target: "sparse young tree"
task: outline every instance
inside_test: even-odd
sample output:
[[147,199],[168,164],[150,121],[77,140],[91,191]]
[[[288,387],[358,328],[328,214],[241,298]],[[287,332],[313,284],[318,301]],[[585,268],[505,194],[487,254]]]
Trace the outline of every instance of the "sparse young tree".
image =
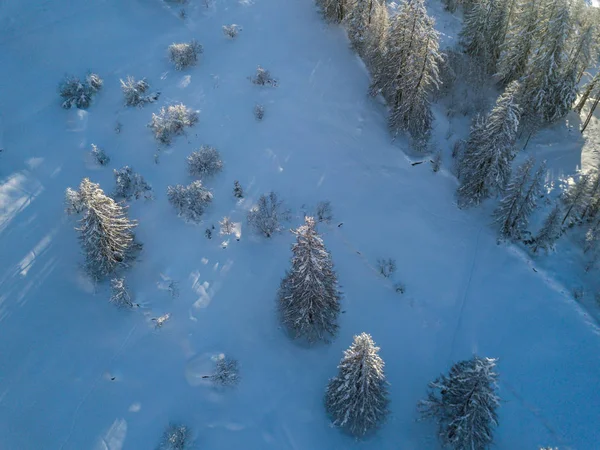
[[176,70],[183,70],[197,64],[199,55],[203,52],[203,46],[193,39],[188,43],[174,43],[170,45],[168,49],[170,61],[175,65]]
[[380,2],[380,0],[355,0],[353,3],[353,7],[345,19],[348,36],[353,47],[360,56],[364,56],[365,50],[365,41],[374,16],[376,7]]
[[59,93],[63,100],[62,107],[69,110],[73,105],[80,109],[87,109],[90,105],[93,97],[101,88],[103,84],[103,80],[98,75],[90,72],[82,82],[78,77],[72,76],[67,76],[59,86]]
[[322,239],[316,231],[316,223],[312,217],[305,217],[305,223],[293,232],[296,236],[296,242],[292,247],[292,266],[282,281],[279,291],[279,310],[281,321],[294,338],[302,338],[312,343],[319,340],[326,341],[335,335],[338,328],[337,321],[340,310],[340,294],[337,287],[337,276],[333,268],[331,257],[325,247]]
[[190,447],[192,438],[190,429],[185,425],[171,423],[167,428],[160,443],[159,450],[188,450]]
[[158,114],[152,114],[152,119],[148,126],[153,130],[156,139],[163,144],[169,144],[173,136],[183,134],[185,128],[193,126],[198,120],[198,112],[194,111],[182,104],[178,104],[161,108]]
[[337,23],[341,23],[349,13],[351,11],[353,3],[349,0],[317,0],[317,4],[321,7],[323,14],[326,20],[332,22]]
[[131,308],[134,306],[129,290],[125,282],[125,278],[115,278],[111,280],[111,295],[110,302],[118,306],[118,307]]
[[363,60],[372,73],[378,61],[383,61],[386,53],[386,45],[388,37],[389,23],[388,7],[386,2],[379,0],[373,0],[373,9],[370,18],[370,22],[367,28],[364,38],[364,45]]
[[82,193],[78,190],[73,190],[72,188],[68,187],[65,192],[65,210],[68,215],[77,214],[81,213],[85,207],[85,203],[82,197]]
[[190,175],[200,177],[207,176],[211,176],[221,171],[223,167],[223,163],[220,157],[220,154],[217,149],[211,146],[202,145],[199,150],[195,151],[187,158],[188,168]]
[[243,192],[243,190],[238,180],[235,180],[234,182],[234,186],[233,193],[235,197],[240,199],[244,197]]
[[257,70],[255,77],[251,78],[252,83],[258,85],[263,86],[267,85],[268,86],[277,87],[278,83],[271,75],[269,71],[265,69],[258,65]]
[[226,357],[225,355],[221,355],[216,363],[215,372],[208,377],[212,382],[220,386],[236,386],[239,382],[239,368],[238,361],[234,359]]
[[590,82],[585,85],[585,88],[574,109],[579,114],[581,114],[582,110],[590,96],[598,96],[598,89],[600,86],[600,72],[598,72],[592,79]]
[[170,203],[174,206],[177,211],[179,216],[191,222],[200,222],[205,209],[212,201],[213,195],[209,190],[202,186],[202,182],[198,179],[187,186],[178,185],[174,186],[168,186],[167,191],[167,196]]
[[443,374],[429,385],[430,392],[426,400],[421,401],[419,405],[424,418],[432,418],[438,421],[438,432],[441,443],[456,450],[483,450],[489,448],[493,439],[493,430],[498,425],[497,410],[499,403],[499,399],[495,392],[497,387],[497,375],[495,371],[496,359],[475,356],[471,359],[459,362],[453,365],[448,375]]
[[107,165],[110,161],[110,158],[106,154],[103,149],[99,148],[97,145],[93,144],[91,145],[92,147],[91,154],[98,164],[103,166]]
[[385,420],[388,413],[388,400],[387,383],[384,372],[384,362],[378,354],[379,350],[369,334],[363,333],[354,337],[352,345],[346,350],[338,367],[339,371],[338,375],[330,380],[326,392],[325,401],[326,409],[334,424],[355,436],[363,436],[379,427]]
[[115,182],[116,185],[114,194],[115,198],[122,198],[128,200],[132,198],[139,199],[142,195],[147,199],[152,199],[152,187],[145,181],[143,177],[128,166],[124,166],[123,168],[114,170]]
[[137,81],[131,76],[127,76],[126,80],[120,79],[121,86],[124,96],[126,106],[142,106],[147,103],[151,103],[155,101],[159,98],[160,93],[158,92],[147,94],[146,93],[150,86],[145,79],[137,80]]
[[520,85],[516,82],[512,82],[497,100],[495,106],[483,122],[478,122],[472,129],[463,158],[460,163],[460,185],[458,189],[459,202],[462,206],[477,205],[486,198],[503,191],[510,177],[510,164],[514,145],[516,140],[520,117],[520,109],[517,103],[517,95]]
[[84,211],[84,217],[80,220],[80,225],[77,229],[80,233],[80,242],[86,258],[85,267],[87,271],[94,279],[99,280],[114,273],[119,266],[126,266],[128,261],[132,259],[134,250],[140,246],[134,243],[133,229],[137,226],[136,222],[128,219],[126,213],[126,208],[117,203],[111,198],[106,196],[98,184],[91,182],[85,177],[80,184],[78,195],[82,202],[80,211]]
[[279,200],[276,193],[272,191],[268,194],[264,194],[260,196],[257,204],[250,209],[247,216],[248,223],[259,232],[267,237],[271,237],[273,233],[281,231],[282,222],[289,220],[290,212],[284,206],[283,201]]
[[562,233],[561,228],[561,210],[559,205],[557,203],[546,218],[542,227],[533,240],[532,245],[532,250],[535,254],[540,248],[548,252],[554,248],[554,244],[558,239]]
[[579,178],[575,184],[567,189],[561,198],[564,207],[566,211],[562,220],[561,225],[566,225],[574,224],[580,221],[589,197],[589,189],[590,175],[585,173],[579,176]]

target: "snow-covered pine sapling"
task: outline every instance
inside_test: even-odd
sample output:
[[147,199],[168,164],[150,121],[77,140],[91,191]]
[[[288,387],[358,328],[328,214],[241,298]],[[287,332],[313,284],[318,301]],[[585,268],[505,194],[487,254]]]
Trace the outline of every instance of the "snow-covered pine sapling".
[[77,205],[84,214],[77,229],[80,234],[79,239],[86,258],[85,269],[92,278],[98,280],[112,274],[118,267],[127,266],[128,262],[135,257],[135,252],[141,248],[141,244],[135,243],[133,230],[138,224],[134,221],[130,221],[126,214],[126,208],[116,202],[105,194],[97,183],[92,183],[89,179],[84,178],[79,186],[78,197],[82,203],[77,204],[77,199],[71,194],[73,205]]
[[348,0],[317,0],[317,3],[321,9],[324,16],[327,21],[337,23],[341,23],[346,17],[349,11],[352,7],[352,3]]
[[265,69],[258,65],[256,75],[251,79],[253,84],[262,86],[269,85],[267,86],[277,87],[278,82],[271,76],[269,71]]
[[272,191],[268,194],[264,194],[260,196],[257,204],[250,209],[247,216],[248,223],[258,232],[268,237],[277,232],[281,231],[282,226],[282,222],[288,221],[290,216],[290,211],[284,207],[283,201],[279,200],[276,193]]
[[333,219],[333,214],[332,209],[331,202],[327,200],[321,201],[316,205],[315,215],[317,222],[323,222],[330,223]]
[[118,307],[131,308],[134,306],[131,295],[127,286],[124,278],[115,278],[111,280],[111,293],[110,302],[118,306]]
[[589,192],[590,174],[581,174],[579,178],[575,184],[567,189],[561,198],[563,204],[566,211],[562,220],[561,225],[572,225],[579,222],[589,198]]
[[229,25],[224,25],[222,28],[224,34],[228,37],[234,40],[242,29],[241,27],[235,24],[231,24]]
[[194,39],[187,43],[174,43],[170,45],[168,49],[170,61],[175,65],[176,70],[183,70],[197,64],[199,55],[203,52],[203,46]]
[[179,185],[173,186],[169,186],[167,190],[167,196],[169,201],[177,211],[179,216],[188,221],[195,222],[200,222],[203,213],[205,209],[212,201],[213,195],[209,190],[202,186],[202,182],[198,180],[186,186]]
[[430,162],[431,162],[432,172],[436,173],[440,170],[442,161],[441,150],[440,152],[439,150],[434,153],[433,157]]
[[219,223],[220,227],[220,234],[223,235],[229,235],[235,232],[235,224],[231,221],[229,217],[225,216]]
[[212,146],[202,145],[199,150],[195,151],[189,155],[187,159],[189,172],[191,176],[199,177],[210,176],[214,175],[222,170],[223,164],[218,150]]
[[160,94],[159,92],[150,93],[146,93],[150,87],[145,78],[136,81],[132,76],[127,76],[126,80],[120,79],[121,86],[124,96],[126,106],[142,106],[147,103],[151,103],[157,100]]
[[215,384],[221,386],[234,386],[238,384],[240,378],[239,375],[239,365],[237,360],[229,358],[224,355],[220,355],[215,367],[215,372],[211,375],[205,377],[209,379]]
[[190,429],[185,425],[171,423],[173,424],[169,424],[163,435],[162,440],[159,446],[159,450],[188,450],[191,445],[192,437]]
[[103,85],[103,81],[97,74],[91,73],[86,76],[86,80],[82,81],[77,77],[73,76],[66,76],[59,86],[59,93],[63,100],[62,107],[69,110],[73,105],[80,109],[87,109],[91,102],[93,95],[99,91]]
[[436,420],[438,424],[438,435],[442,445],[458,450],[471,449],[487,449],[493,441],[493,429],[498,425],[497,410],[499,403],[499,399],[496,393],[497,384],[496,359],[476,357],[456,363],[452,366],[448,375],[443,374],[429,385],[430,391],[426,400],[421,401],[419,405],[423,418],[430,418]]
[[369,334],[363,333],[354,337],[352,345],[345,351],[343,357],[338,366],[339,371],[338,375],[330,380],[326,390],[325,403],[327,412],[332,419],[334,425],[339,427],[353,435],[359,437],[375,430],[384,422],[388,413],[388,398],[387,383],[384,372],[384,362],[378,354],[379,350]]
[[381,275],[388,278],[396,271],[396,261],[391,258],[378,258],[377,263],[377,267]]
[[548,252],[553,249],[555,243],[561,235],[562,231],[561,218],[561,208],[557,203],[546,218],[542,227],[532,241],[532,250],[535,254],[540,248]]
[[338,328],[337,321],[340,310],[340,293],[338,289],[337,276],[333,268],[332,259],[316,229],[315,220],[311,217],[305,217],[305,223],[293,232],[296,236],[296,243],[292,245],[292,254],[291,267],[287,272],[281,283],[278,295],[278,308],[281,321],[293,337],[305,339],[309,342],[322,341],[327,341],[336,334]]
[[133,169],[128,166],[124,166],[123,168],[114,170],[115,181],[116,185],[115,190],[115,197],[129,200],[133,197],[138,200],[142,195],[147,199],[152,199],[152,188],[144,179],[141,175],[133,171]]
[[254,115],[256,119],[260,121],[264,118],[265,110],[264,106],[259,104],[256,104],[254,108]]
[[153,113],[151,121],[148,125],[153,131],[156,139],[163,144],[169,144],[173,136],[183,134],[185,128],[193,126],[198,120],[198,112],[194,111],[182,104],[178,104],[160,108],[158,115]]
[[243,190],[238,180],[235,180],[234,182],[234,186],[233,193],[235,197],[240,199],[244,197],[243,192]]
[[110,158],[106,154],[103,149],[99,148],[96,144],[91,144],[92,149],[91,150],[91,154],[92,156],[98,164],[103,166],[107,165],[110,161]]

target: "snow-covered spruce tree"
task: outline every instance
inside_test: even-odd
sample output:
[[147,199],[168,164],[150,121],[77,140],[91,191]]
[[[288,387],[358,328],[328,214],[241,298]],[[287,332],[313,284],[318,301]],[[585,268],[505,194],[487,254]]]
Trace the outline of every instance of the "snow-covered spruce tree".
[[592,80],[586,84],[582,94],[578,100],[576,105],[574,109],[579,114],[581,114],[582,110],[590,96],[598,96],[598,90],[600,87],[600,71],[592,79]]
[[188,167],[190,175],[200,177],[207,176],[211,176],[221,171],[223,167],[223,163],[220,157],[220,154],[217,149],[211,146],[202,145],[199,150],[195,151],[187,157]]
[[519,82],[512,82],[498,98],[494,107],[483,122],[472,128],[465,152],[460,164],[460,185],[457,192],[460,206],[478,205],[485,198],[503,191],[510,177],[510,164],[513,149],[516,139],[520,116],[520,109],[516,102],[519,89]]
[[540,248],[548,252],[554,248],[554,244],[558,239],[562,233],[561,226],[561,208],[557,203],[546,218],[542,227],[533,239],[532,246],[532,250],[535,254]]
[[237,360],[221,355],[216,363],[215,372],[208,377],[214,384],[221,386],[234,386],[238,384],[240,379],[239,372],[239,365]]
[[125,278],[115,278],[111,280],[111,293],[110,302],[118,306],[118,307],[131,308],[134,306],[128,287],[125,282]]
[[387,36],[390,24],[389,19],[387,3],[379,0],[373,2],[373,10],[371,16],[371,20],[367,28],[364,40],[364,50],[363,58],[370,71],[373,72],[379,61],[383,61],[385,57],[386,51]]
[[133,197],[138,200],[142,195],[147,199],[152,199],[152,187],[145,181],[143,177],[128,166],[124,166],[123,168],[114,170],[115,182],[116,185],[114,194],[115,198],[121,198],[129,200]]
[[188,450],[190,447],[192,438],[190,429],[186,425],[170,423],[164,433],[162,440],[159,446],[159,450]]
[[338,375],[330,380],[326,391],[325,402],[327,413],[331,416],[334,425],[339,427],[355,436],[362,436],[374,430],[384,422],[388,413],[388,400],[387,383],[384,372],[384,362],[378,354],[379,349],[369,334],[363,333],[354,337],[352,345],[344,352],[344,356],[340,362]]
[[541,0],[520,0],[516,6],[516,10],[507,32],[506,37],[501,46],[501,51],[498,63],[497,76],[504,85],[521,78],[525,73],[530,56],[536,45],[538,37],[536,33],[537,27],[540,4]]
[[273,233],[281,231],[282,227],[282,222],[289,221],[290,211],[284,207],[283,201],[279,200],[276,193],[272,191],[268,194],[264,194],[260,196],[257,204],[250,209],[247,216],[248,223],[257,231],[267,237],[271,237]]
[[340,310],[340,296],[337,286],[337,278],[330,255],[326,249],[322,239],[316,231],[316,221],[311,217],[305,217],[305,223],[293,232],[296,236],[296,242],[292,247],[292,254],[291,267],[282,281],[278,295],[278,307],[281,321],[294,339],[300,338],[312,343],[319,340],[327,341],[336,334],[338,328],[337,321]]
[[105,153],[103,149],[99,148],[96,144],[91,144],[92,148],[91,152],[90,152],[92,156],[98,164],[103,166],[107,165],[110,161],[110,160],[109,156]]
[[352,46],[360,56],[364,56],[365,50],[365,39],[372,21],[376,6],[381,0],[355,0],[353,3],[353,7],[345,19],[348,36]]
[[341,23],[346,17],[352,9],[353,5],[353,1],[349,0],[317,0],[317,4],[321,9],[326,20],[330,22]]
[[163,144],[169,144],[173,136],[183,134],[185,127],[192,127],[198,120],[198,112],[192,110],[181,103],[179,104],[161,108],[158,114],[152,114],[152,120],[148,125],[153,131],[156,139]]
[[80,242],[86,258],[85,265],[86,270],[94,279],[98,280],[112,274],[120,266],[126,266],[128,261],[132,259],[133,253],[138,246],[134,242],[133,229],[137,226],[136,222],[128,219],[126,213],[126,208],[117,203],[111,198],[106,196],[98,184],[92,182],[84,177],[79,188],[79,196],[82,200],[84,215],[77,229],[80,233]]
[[93,97],[101,88],[103,84],[103,80],[98,75],[90,72],[82,82],[78,77],[72,76],[66,76],[59,86],[59,93],[63,100],[62,107],[69,110],[73,105],[80,109],[87,109],[90,105]]
[[240,199],[244,197],[243,193],[243,189],[241,186],[241,185],[238,180],[235,180],[234,182],[234,186],[233,193],[236,198]]
[[126,106],[142,106],[147,103],[151,103],[155,101],[159,98],[160,93],[157,92],[146,94],[150,86],[144,78],[136,81],[132,76],[128,76],[126,80],[120,79],[121,86],[124,96]]
[[427,399],[419,403],[423,417],[438,420],[438,434],[442,445],[458,450],[485,450],[491,445],[493,438],[493,430],[498,424],[496,409],[499,405],[499,399],[495,392],[497,387],[496,359],[475,356],[471,359],[459,362],[453,365],[448,375],[443,374],[429,385],[430,389]]
[[276,79],[273,78],[268,70],[258,65],[255,77],[251,78],[252,83],[258,85],[263,86],[267,85],[268,86],[277,87],[278,83]]
[[584,244],[583,249],[584,249],[584,253],[588,253],[589,251],[594,250],[597,246],[597,244],[600,239],[600,221],[597,220],[589,226],[585,234]]
[[565,209],[565,213],[562,219],[561,225],[570,225],[575,224],[581,221],[581,217],[589,200],[589,189],[590,175],[583,173],[579,178],[574,185],[568,188],[561,197],[562,202]]
[[176,70],[183,70],[189,67],[197,64],[199,54],[203,53],[203,46],[193,39],[188,43],[174,43],[170,45],[168,49],[170,61],[175,65]]
[[202,182],[198,180],[186,186],[179,185],[173,186],[168,186],[167,191],[167,196],[170,203],[174,206],[177,211],[179,216],[191,222],[200,222],[202,216],[206,207],[212,202],[213,195],[209,190],[202,186]]

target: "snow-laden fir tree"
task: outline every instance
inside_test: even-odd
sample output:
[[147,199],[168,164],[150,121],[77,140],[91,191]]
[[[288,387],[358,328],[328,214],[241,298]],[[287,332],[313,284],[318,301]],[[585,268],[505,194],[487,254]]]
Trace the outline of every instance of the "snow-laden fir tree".
[[317,0],[317,3],[321,9],[324,16],[327,21],[337,23],[341,23],[347,16],[351,12],[354,2],[351,0]]
[[473,127],[462,159],[460,163],[460,185],[457,193],[461,206],[477,205],[486,198],[503,191],[510,177],[510,164],[514,145],[516,140],[520,117],[520,109],[517,103],[517,95],[519,91],[519,82],[512,82],[498,98],[494,107],[483,122]]
[[563,205],[565,209],[565,213],[562,219],[561,225],[568,225],[575,224],[581,221],[582,215],[584,212],[589,199],[589,190],[590,174],[585,173],[580,175],[579,179],[565,191],[561,198]]
[[498,425],[497,410],[499,403],[499,399],[496,393],[497,386],[496,359],[475,356],[471,359],[459,362],[453,365],[448,375],[443,374],[429,385],[430,391],[426,400],[421,401],[419,405],[424,418],[432,418],[438,422],[438,434],[442,445],[458,450],[484,450],[490,447],[493,440],[493,430]]
[[595,250],[598,242],[600,239],[600,221],[597,220],[589,226],[586,232],[584,242],[584,253],[588,253],[591,250]]
[[178,215],[188,221],[195,222],[200,222],[203,214],[207,206],[212,202],[213,194],[203,186],[201,181],[197,180],[186,186],[178,185],[172,186],[168,186],[167,191],[167,196],[170,203],[174,206],[178,213]]
[[236,198],[240,199],[244,197],[243,193],[243,189],[241,186],[241,185],[238,180],[235,180],[234,182],[234,186],[233,193]]
[[388,413],[388,400],[387,383],[384,372],[384,363],[378,353],[379,351],[370,335],[366,333],[354,336],[353,344],[344,353],[343,357],[338,366],[339,371],[338,375],[330,380],[326,391],[325,402],[326,409],[334,424],[355,436],[363,436],[379,427],[385,420]]
[[373,3],[373,10],[371,16],[371,20],[367,28],[364,40],[364,49],[363,60],[372,73],[378,61],[382,61],[386,53],[387,37],[390,24],[389,19],[387,3],[380,0],[375,0]]
[[126,80],[120,79],[121,86],[124,96],[126,106],[142,106],[147,103],[151,103],[155,101],[159,98],[160,93],[156,92],[147,94],[146,93],[150,86],[149,85],[145,78],[136,81],[132,76],[127,76]]
[[562,232],[561,219],[562,219],[560,206],[557,203],[546,218],[541,229],[533,239],[532,246],[532,251],[536,254],[540,248],[548,252],[554,248],[554,244],[558,239]]
[[92,147],[91,154],[98,164],[103,166],[107,165],[110,161],[110,157],[104,152],[104,150],[100,148],[96,145],[95,144],[91,144]]
[[354,0],[352,9],[345,19],[348,36],[352,46],[360,56],[364,56],[365,52],[365,39],[372,22],[376,7],[380,2],[380,0]]
[[126,208],[117,203],[111,198],[106,196],[98,184],[92,182],[84,177],[79,188],[79,197],[82,201],[84,216],[80,221],[80,225],[77,229],[80,233],[79,239],[86,259],[85,264],[86,270],[94,279],[98,280],[112,274],[120,266],[126,266],[128,261],[132,259],[134,251],[140,246],[134,243],[133,229],[138,225],[134,221],[130,221],[126,214]]
[[174,43],[169,46],[168,51],[170,60],[175,66],[176,70],[184,70],[184,69],[197,64],[199,54],[203,53],[203,46],[194,39],[187,43]]
[[158,450],[188,450],[191,446],[192,437],[191,430],[186,425],[170,423],[164,433],[162,440],[159,446]]
[[305,217],[305,223],[293,232],[296,236],[296,242],[292,247],[292,254],[291,267],[282,280],[278,295],[278,304],[281,321],[293,337],[305,339],[309,342],[314,342],[319,340],[327,341],[336,334],[338,327],[337,321],[340,310],[340,295],[337,284],[337,276],[333,268],[332,259],[316,229],[315,220],[311,217]]
[[497,74],[502,84],[507,84],[512,81],[518,80],[525,74],[530,55],[535,48],[538,37],[536,33],[538,20],[539,9],[541,0],[520,0],[516,6],[516,10],[507,32],[506,37],[501,47],[501,51],[497,66]]
[[114,194],[115,198],[122,198],[128,200],[132,198],[139,199],[142,195],[147,199],[152,199],[152,188],[145,180],[142,175],[138,174],[130,166],[125,166],[120,169],[114,169],[115,183],[116,185]]
[[221,354],[216,363],[215,372],[208,377],[214,384],[221,386],[234,386],[238,384],[240,379],[239,372],[239,365],[237,360],[227,357]]
[[151,121],[148,125],[153,131],[156,139],[163,144],[169,144],[175,135],[183,134],[185,128],[193,126],[198,120],[198,112],[190,109],[182,103],[161,108],[158,114],[153,113]]

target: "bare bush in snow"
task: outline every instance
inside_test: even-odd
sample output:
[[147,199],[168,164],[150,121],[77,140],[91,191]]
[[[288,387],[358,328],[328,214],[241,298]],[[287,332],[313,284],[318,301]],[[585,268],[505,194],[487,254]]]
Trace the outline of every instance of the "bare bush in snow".
[[379,258],[377,261],[377,267],[381,275],[388,278],[396,271],[396,261],[391,258],[383,259],[385,258]]
[[240,31],[243,30],[239,26],[235,24],[230,24],[232,25],[224,25],[222,28],[225,35],[232,39],[235,39]]
[[256,119],[260,121],[261,120],[263,119],[265,113],[265,109],[263,105],[257,104],[256,104],[254,108],[254,115]]
[[115,278],[111,280],[111,293],[110,302],[120,307],[132,308],[134,305],[131,295],[127,286],[124,278]]
[[59,93],[63,100],[62,107],[69,110],[74,104],[77,108],[83,109],[87,109],[91,103],[93,95],[99,91],[103,85],[103,81],[97,74],[89,73],[84,81],[81,81],[77,76],[67,76],[59,86]]
[[197,64],[199,54],[203,53],[203,46],[193,39],[188,43],[173,43],[168,47],[170,61],[174,64],[177,70],[184,70],[184,69]]
[[165,144],[169,144],[173,136],[183,134],[185,127],[192,127],[198,120],[198,112],[192,110],[181,103],[179,104],[161,108],[158,114],[153,113],[151,121],[148,126],[153,130],[156,139],[160,142]]
[[129,166],[125,166],[118,170],[114,169],[114,173],[116,185],[114,197],[119,198],[130,199],[133,197],[138,200],[142,195],[147,199],[152,198],[151,187],[144,179],[141,175],[133,171]]
[[318,222],[324,222],[328,223],[332,221],[333,217],[332,207],[330,201],[326,200],[327,201],[322,201],[318,203],[316,207],[315,216]]
[[257,231],[267,237],[271,237],[273,233],[281,231],[282,227],[282,222],[289,220],[290,215],[290,211],[284,207],[283,201],[279,200],[276,193],[272,191],[266,195],[261,195],[256,205],[252,207],[248,213],[247,219],[249,224]]
[[190,430],[187,426],[180,424],[176,424],[170,423],[164,433],[162,440],[159,447],[159,450],[186,450],[190,448],[192,438]]
[[224,355],[220,355],[220,356],[216,363],[215,372],[211,375],[207,377],[214,383],[221,386],[233,386],[238,384],[240,378],[239,375],[239,366],[237,360],[229,358]]
[[221,171],[223,167],[223,163],[220,157],[220,154],[217,149],[211,146],[202,145],[199,150],[194,152],[187,157],[188,164],[188,168],[190,175],[200,177],[213,175]]
[[189,221],[196,222],[200,221],[206,207],[212,202],[213,196],[209,190],[203,187],[201,181],[197,180],[186,186],[179,185],[173,186],[169,186],[167,190],[168,201],[174,206],[177,211],[179,216]]
[[262,86],[269,85],[267,86],[277,87],[277,80],[272,78],[269,71],[265,69],[258,65],[256,75],[251,79],[253,84]]
[[147,103],[151,103],[155,101],[159,98],[160,93],[157,92],[146,94],[150,86],[144,78],[136,81],[132,76],[128,76],[126,80],[120,79],[121,86],[124,96],[126,106],[142,106]]
[[106,154],[103,149],[100,148],[94,144],[91,144],[92,147],[91,154],[98,164],[103,166],[107,165],[110,161],[110,158]]

